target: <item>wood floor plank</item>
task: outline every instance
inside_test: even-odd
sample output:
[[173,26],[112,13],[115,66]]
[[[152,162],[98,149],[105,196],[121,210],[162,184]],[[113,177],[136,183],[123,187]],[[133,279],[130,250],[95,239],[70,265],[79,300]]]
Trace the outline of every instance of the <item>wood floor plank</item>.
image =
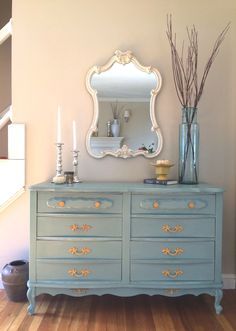
[[4,309],[7,304],[8,301],[7,300],[5,291],[0,291],[0,315],[1,313]]
[[49,295],[40,295],[37,299],[36,315],[31,316],[27,314],[27,309],[28,303],[24,302],[20,303],[10,302],[7,298],[4,291],[0,289],[0,330],[5,331],[121,331],[236,331],[236,290],[231,290],[225,291],[222,302],[223,308],[223,312],[219,315],[216,314],[214,308],[214,298],[208,295],[201,295],[197,297],[190,295],[172,298],[157,295],[153,296],[141,295],[133,297],[123,298],[110,295],[98,296],[87,296],[78,298],[61,295],[53,297]]
[[22,329],[21,331],[27,330],[26,325],[27,322],[30,322],[28,329],[30,331],[38,330],[40,325],[44,318],[48,308],[50,301],[50,297],[45,295],[39,295],[41,296],[37,297],[37,314],[36,314],[33,316],[26,315],[30,318],[24,320],[25,324],[23,324]]
[[60,320],[60,316],[62,308],[62,304],[61,303],[62,301],[68,299],[64,297],[66,296],[60,295],[57,296],[53,298],[48,298],[49,302],[49,304],[45,315],[38,328],[39,331],[52,331],[57,330],[58,324]]
[[135,324],[137,325],[137,329],[140,328],[141,330],[146,328],[149,331],[155,331],[155,326],[153,318],[150,304],[149,299],[149,297],[145,295],[140,295],[142,296],[137,296],[135,300],[134,315]]
[[154,330],[161,331],[174,331],[176,330],[174,322],[170,313],[173,310],[171,306],[173,304],[173,300],[169,300],[171,299],[161,296],[153,296],[151,300],[151,306],[152,312],[155,328]]
[[124,302],[123,298],[119,297],[111,296],[111,295],[107,297],[108,306],[106,315],[110,317],[106,319],[106,326],[107,330],[112,331],[118,331],[121,329],[126,330],[125,320],[124,309]]
[[0,321],[1,331],[9,330],[11,325],[14,321],[22,308],[22,303],[11,302],[9,301],[8,303],[2,311],[0,315]]
[[[58,331],[72,330],[87,330],[90,308],[92,298],[93,297],[89,296],[88,297],[80,298],[72,298],[66,297],[66,301],[64,303],[64,309],[60,324],[58,328]],[[73,302],[73,306],[72,307],[70,303],[71,301]]]
[[[230,295],[231,291],[224,291],[224,296],[222,301],[223,311],[221,314],[215,316],[214,319],[214,325],[216,328],[216,324],[218,328],[217,330],[224,331],[224,330],[231,331],[235,331],[236,329],[236,298],[235,296],[231,297]],[[205,301],[208,302],[208,309],[212,312],[211,316],[213,316],[214,309],[213,304],[213,300],[210,296],[205,296]]]
[[25,313],[28,305],[26,302],[25,305],[24,303],[22,307],[21,305],[21,308],[16,317],[12,319],[12,322],[8,329],[9,331],[13,331],[18,330],[19,325],[21,325],[25,317]]
[[[216,315],[214,310],[214,312],[209,309],[209,306],[205,305],[202,296],[197,297],[189,295],[186,296],[181,297],[179,302],[178,309],[179,314],[185,328],[185,331],[189,326],[189,331],[197,331],[212,330],[223,331],[219,328],[215,329],[215,317]],[[213,302],[211,302],[210,306],[213,306]]]

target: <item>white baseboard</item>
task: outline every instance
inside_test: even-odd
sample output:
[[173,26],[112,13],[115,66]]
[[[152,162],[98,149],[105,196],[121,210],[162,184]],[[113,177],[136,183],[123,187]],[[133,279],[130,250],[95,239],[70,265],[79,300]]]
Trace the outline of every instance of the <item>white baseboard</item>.
[[224,274],[222,275],[223,279],[223,289],[236,289],[236,274]]
[[[223,289],[236,289],[236,274],[224,274],[222,275],[223,279]],[[1,278],[0,279],[0,289],[3,289],[3,286]]]

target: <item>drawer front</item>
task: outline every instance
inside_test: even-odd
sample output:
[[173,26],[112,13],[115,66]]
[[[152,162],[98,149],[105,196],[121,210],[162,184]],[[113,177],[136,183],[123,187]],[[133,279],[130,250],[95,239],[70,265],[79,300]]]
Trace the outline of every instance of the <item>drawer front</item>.
[[65,260],[55,260],[57,261],[49,260],[37,260],[37,280],[42,281],[54,280],[57,281],[75,281],[79,282],[90,281],[121,281],[121,262],[111,261],[99,262],[90,262],[88,261],[79,263],[77,262],[69,262]]
[[215,214],[215,195],[182,195],[176,196],[142,195],[132,195],[132,213],[153,213],[158,214],[162,213],[171,214],[183,213],[192,214]]
[[121,241],[95,241],[90,240],[79,242],[81,241],[58,241],[42,240],[37,242],[37,254],[38,258],[61,258],[84,259],[93,258],[114,259],[121,259]]
[[131,241],[131,259],[171,259],[175,260],[179,258],[184,259],[184,258],[189,259],[207,259],[214,260],[214,242],[198,241],[194,242],[178,241],[171,242],[171,241],[166,242],[162,242],[154,241],[156,242],[140,241]]
[[78,193],[62,193],[42,192],[38,192],[38,212],[57,213],[68,213],[72,212],[89,213],[122,213],[122,194],[102,194],[84,193],[86,194]]
[[138,217],[132,218],[131,225],[131,237],[140,237],[138,238],[147,237],[166,237],[170,238],[181,237],[215,237],[215,218],[193,218],[187,217],[165,218],[162,217],[158,218],[147,216],[145,217]]
[[133,262],[131,265],[131,281],[177,281],[214,281],[214,264],[210,263],[186,264],[165,264]]
[[54,236],[87,237],[91,236],[100,237],[121,237],[121,232],[122,226],[121,217],[118,217],[106,215],[95,215],[97,216],[89,215],[52,215],[50,216],[38,216],[37,221],[37,236]]

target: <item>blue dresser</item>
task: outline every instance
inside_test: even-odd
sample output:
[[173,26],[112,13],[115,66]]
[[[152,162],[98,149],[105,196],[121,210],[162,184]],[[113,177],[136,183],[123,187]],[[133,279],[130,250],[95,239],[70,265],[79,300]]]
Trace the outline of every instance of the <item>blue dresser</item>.
[[204,293],[215,296],[215,313],[220,313],[222,309],[220,303],[222,296],[221,258],[222,244],[222,189],[203,184],[197,185],[169,185],[165,186],[137,183],[89,183],[63,184],[42,183],[31,187],[30,254],[30,278],[28,284],[29,314],[35,313],[35,297],[41,293],[64,294],[75,296],[112,294],[122,296],[131,296],[141,294],[175,296],[186,294],[198,295]]

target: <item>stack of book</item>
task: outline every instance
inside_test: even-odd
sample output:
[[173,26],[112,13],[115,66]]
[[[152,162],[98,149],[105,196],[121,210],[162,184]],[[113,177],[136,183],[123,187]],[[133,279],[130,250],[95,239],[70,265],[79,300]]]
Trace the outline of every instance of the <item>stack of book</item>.
[[152,184],[167,185],[171,185],[178,184],[178,182],[179,181],[170,179],[166,180],[158,180],[155,178],[147,178],[149,179],[144,179],[144,183],[147,184]]

